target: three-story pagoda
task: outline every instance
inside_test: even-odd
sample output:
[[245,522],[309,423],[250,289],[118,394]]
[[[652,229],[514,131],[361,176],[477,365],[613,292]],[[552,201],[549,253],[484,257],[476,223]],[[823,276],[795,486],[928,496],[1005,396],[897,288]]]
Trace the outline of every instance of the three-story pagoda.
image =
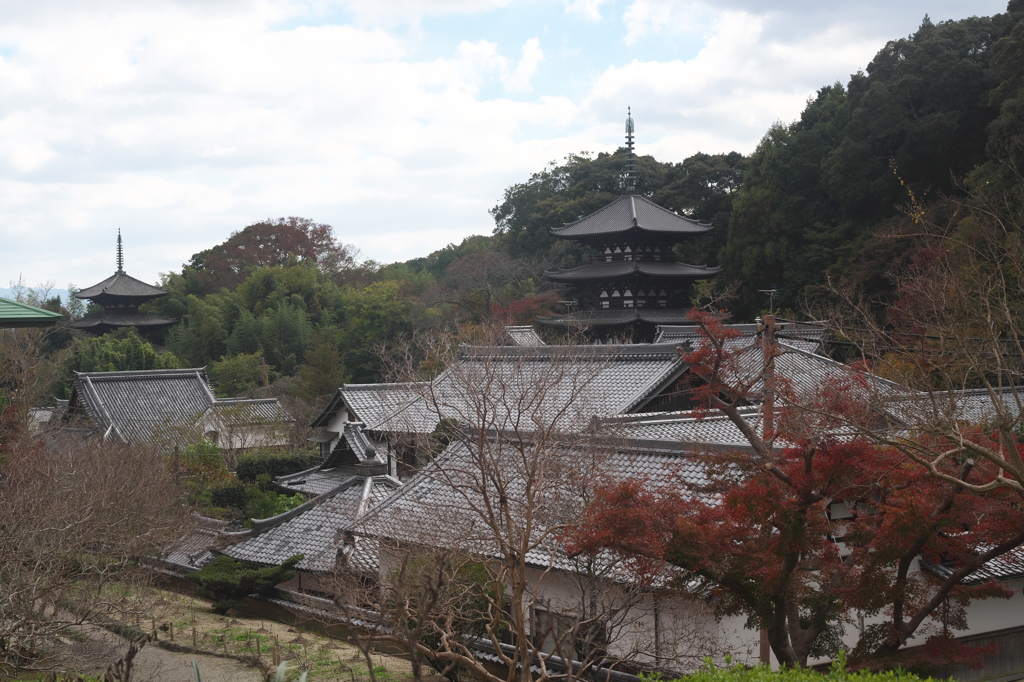
[[549,327],[587,329],[597,337],[628,335],[638,341],[654,337],[656,325],[676,325],[688,323],[689,293],[694,281],[714,276],[721,268],[677,262],[673,259],[673,246],[686,239],[706,234],[715,229],[713,225],[696,221],[661,207],[637,193],[635,162],[633,151],[634,128],[633,119],[628,115],[626,124],[627,158],[624,194],[602,208],[578,220],[549,230],[557,238],[575,240],[591,247],[596,254],[591,263],[572,268],[544,272],[549,280],[570,285],[576,298],[567,314],[537,318],[538,322]]
[[123,268],[123,251],[121,235],[119,230],[117,242],[117,271],[110,277],[99,283],[72,294],[77,298],[91,301],[103,307],[102,313],[88,316],[71,323],[72,327],[96,334],[102,334],[124,327],[136,327],[141,334],[176,323],[175,318],[152,315],[139,310],[139,306],[156,298],[166,295],[168,292],[127,275]]

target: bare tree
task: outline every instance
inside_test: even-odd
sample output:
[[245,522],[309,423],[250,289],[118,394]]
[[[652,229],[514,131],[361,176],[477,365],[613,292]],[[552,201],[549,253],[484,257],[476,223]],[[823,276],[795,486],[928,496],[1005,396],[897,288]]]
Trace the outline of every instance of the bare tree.
[[[966,201],[948,199],[926,208],[912,201],[900,231],[894,235],[911,243],[909,263],[891,271],[898,298],[885,307],[837,287],[834,291],[839,304],[827,311],[840,339],[850,344],[851,354],[866,360],[873,373],[904,388],[900,395],[873,396],[879,404],[888,405],[899,418],[899,424],[852,420],[851,424],[876,441],[895,447],[947,483],[978,493],[1011,490],[1024,497],[1024,460],[1021,455],[1022,409],[1024,405],[1024,243],[1020,237],[1023,227],[1012,207],[975,194]],[[976,463],[969,478],[958,475],[957,470],[965,459]]]
[[138,559],[156,554],[187,530],[188,522],[179,491],[162,461],[152,450],[85,442],[71,437],[51,442],[29,438],[16,420],[5,420],[0,431],[0,565],[0,674],[9,675],[25,667],[45,668],[60,637],[120,600],[107,589],[113,580],[132,581],[140,572],[135,569]]

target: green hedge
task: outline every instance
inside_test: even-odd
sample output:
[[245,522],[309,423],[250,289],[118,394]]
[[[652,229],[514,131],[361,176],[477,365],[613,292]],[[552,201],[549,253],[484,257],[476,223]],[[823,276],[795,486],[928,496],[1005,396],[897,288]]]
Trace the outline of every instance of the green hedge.
[[311,452],[307,452],[292,454],[260,453],[246,453],[239,457],[236,467],[236,477],[245,482],[256,483],[261,475],[268,476],[272,479],[277,477],[299,472],[314,466],[320,461],[317,455]]

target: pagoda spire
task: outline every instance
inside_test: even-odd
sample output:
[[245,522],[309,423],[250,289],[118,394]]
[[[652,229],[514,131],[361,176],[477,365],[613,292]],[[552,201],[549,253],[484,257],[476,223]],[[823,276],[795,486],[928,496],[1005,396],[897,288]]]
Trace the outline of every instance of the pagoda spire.
[[636,192],[636,174],[634,150],[634,122],[631,116],[631,108],[627,106],[627,117],[625,127],[626,136],[627,158],[625,168],[625,190],[627,194],[632,194]]
[[123,250],[121,232],[119,227],[118,231],[117,244],[117,274],[124,274],[123,265]]

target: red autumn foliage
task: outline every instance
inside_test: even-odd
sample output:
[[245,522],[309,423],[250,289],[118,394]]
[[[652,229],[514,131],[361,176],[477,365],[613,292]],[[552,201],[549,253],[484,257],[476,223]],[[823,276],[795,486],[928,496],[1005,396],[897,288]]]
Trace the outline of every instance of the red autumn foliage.
[[259,222],[233,233],[227,241],[208,252],[200,264],[200,281],[205,291],[213,292],[223,287],[233,288],[243,281],[252,268],[286,265],[292,262],[312,261],[325,273],[334,275],[354,264],[353,248],[336,241],[332,226],[303,218],[291,217]]
[[[758,434],[742,417],[737,408],[762,388],[744,377],[741,353],[725,342],[733,336],[717,317],[693,312],[709,339],[686,357],[699,384],[695,392],[704,405],[701,414],[719,410],[745,432],[752,448],[725,454],[696,448],[690,457],[704,464],[709,483],[696,487],[682,479],[671,482],[621,481],[605,484],[580,525],[567,538],[570,551],[592,553],[608,549],[641,561],[648,571],[659,571],[666,562],[705,582],[722,615],[744,615],[751,627],[763,628],[779,662],[804,666],[809,658],[837,651],[842,624],[850,624],[859,611],[868,620],[851,658],[861,665],[879,665],[927,657],[930,662],[978,663],[987,650],[950,644],[951,633],[966,628],[966,606],[974,599],[1009,597],[1006,587],[993,581],[964,585],[961,580],[991,558],[1004,555],[1024,543],[1024,510],[1010,491],[973,492],[930,475],[900,451],[837,432],[837,427],[850,417],[866,418],[871,408],[862,403],[863,378],[855,371],[810,395],[799,396],[781,378],[773,387],[784,396],[773,433]],[[963,460],[947,462],[950,474],[962,479],[989,476],[992,464]],[[900,651],[912,637],[928,643],[908,652]],[[918,570],[919,559],[948,571]],[[993,437],[979,428],[976,439]]]

